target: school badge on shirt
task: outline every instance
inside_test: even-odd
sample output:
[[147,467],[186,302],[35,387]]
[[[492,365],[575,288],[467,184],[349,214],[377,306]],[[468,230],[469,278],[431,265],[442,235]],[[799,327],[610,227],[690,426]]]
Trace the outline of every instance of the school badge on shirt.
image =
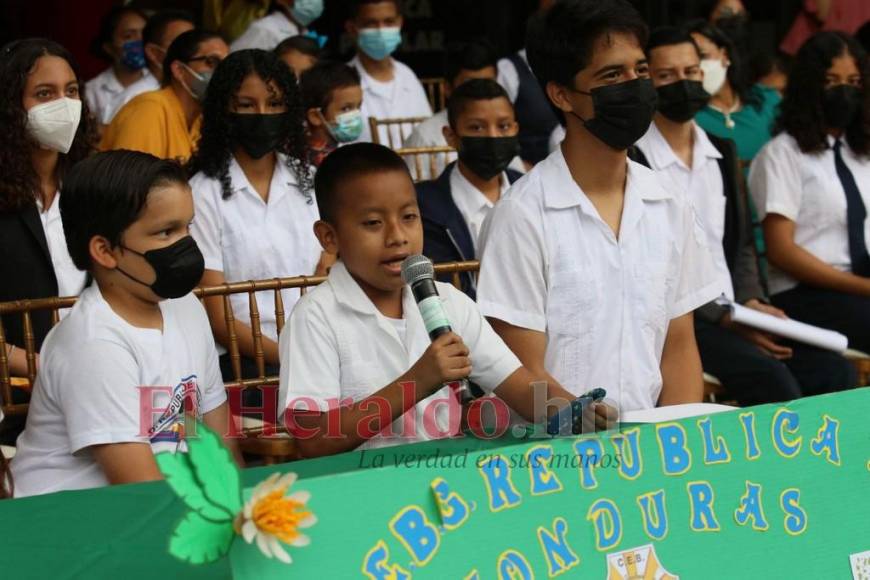
[[652,544],[642,546],[607,555],[608,571],[607,580],[678,580],[679,576],[672,574],[665,569],[660,562]]
[[184,438],[185,413],[192,414],[197,420],[201,419],[200,405],[201,393],[196,375],[191,375],[182,379],[170,392],[168,387],[163,397],[156,397],[155,407],[164,409],[149,431],[149,438],[154,452],[185,450],[181,448]]

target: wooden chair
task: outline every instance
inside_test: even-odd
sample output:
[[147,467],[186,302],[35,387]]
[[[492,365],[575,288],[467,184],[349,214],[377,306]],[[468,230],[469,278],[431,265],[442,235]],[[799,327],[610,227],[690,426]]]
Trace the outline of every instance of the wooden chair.
[[[403,147],[404,142],[417,125],[429,118],[426,117],[390,118],[380,119],[370,116],[369,123],[373,143],[387,146],[391,149],[396,150]],[[386,142],[383,142],[381,128],[385,128]]]
[[[234,379],[226,384],[227,389],[243,389],[261,387],[277,388],[279,376],[265,376],[265,359],[259,310],[255,296],[258,292],[274,292],[275,314],[279,334],[287,320],[281,290],[298,288],[303,295],[307,289],[325,281],[324,277],[302,276],[257,281],[229,283],[218,286],[197,288],[193,291],[201,300],[207,297],[221,297],[230,338],[228,347]],[[29,404],[12,404],[13,388],[32,388],[36,378],[36,353],[31,316],[34,311],[51,310],[53,323],[59,322],[59,309],[73,307],[77,297],[63,297],[0,303],[0,315],[21,314],[24,331],[24,347],[28,368],[26,377],[11,377],[6,347],[5,331],[0,320],[0,392],[3,414],[8,415],[26,415]],[[280,414],[276,413],[279,419],[279,425],[269,426],[260,420],[242,417],[242,433],[246,436],[239,442],[243,452],[261,457],[268,464],[296,459],[298,455],[295,444],[280,421]],[[255,353],[256,377],[243,377],[241,370],[241,359],[230,295],[247,293]],[[475,261],[441,264],[434,266],[437,274],[452,274],[452,282],[457,288],[461,287],[460,273],[479,270],[479,263]],[[264,437],[264,433],[273,431],[276,436]]]
[[402,148],[395,151],[405,159],[415,183],[426,180],[438,178],[443,168],[455,159],[456,151],[452,148],[448,146],[437,146],[433,147],[409,148]]
[[440,111],[446,107],[446,78],[424,78],[419,80],[424,88],[433,111]]
[[860,351],[852,349],[847,349],[844,354],[847,359],[852,362],[856,369],[858,376],[858,385],[862,387],[870,385],[870,355]]

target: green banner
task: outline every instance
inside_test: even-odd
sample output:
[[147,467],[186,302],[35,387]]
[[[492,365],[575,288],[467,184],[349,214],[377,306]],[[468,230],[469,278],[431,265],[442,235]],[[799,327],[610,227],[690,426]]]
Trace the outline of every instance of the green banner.
[[246,580],[294,577],[349,578],[545,578],[557,576],[607,579],[728,578],[852,578],[853,571],[869,565],[870,527],[870,388],[660,424],[636,426],[597,436],[523,441],[497,448],[465,450],[454,444],[451,453],[415,452],[415,446],[355,453],[356,469],[329,476],[301,479],[290,490],[310,492],[305,509],[316,515],[317,523],[305,531],[311,543],[303,547],[284,546],[293,563],[287,564],[264,557],[257,545],[236,538],[229,553],[234,578]]

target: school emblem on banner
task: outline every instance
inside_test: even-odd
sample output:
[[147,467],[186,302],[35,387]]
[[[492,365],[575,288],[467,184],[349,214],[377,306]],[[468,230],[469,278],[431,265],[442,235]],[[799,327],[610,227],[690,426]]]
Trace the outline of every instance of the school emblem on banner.
[[870,550],[850,555],[850,561],[853,580],[870,580]]
[[639,547],[607,555],[608,567],[608,573],[607,580],[679,580],[679,577],[667,571],[660,562],[652,544],[648,544]]

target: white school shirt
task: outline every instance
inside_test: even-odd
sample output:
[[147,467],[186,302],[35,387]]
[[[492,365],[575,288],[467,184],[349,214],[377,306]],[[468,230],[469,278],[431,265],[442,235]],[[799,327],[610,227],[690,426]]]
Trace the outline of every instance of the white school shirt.
[[[109,485],[106,477],[89,448],[93,445],[123,443],[150,443],[153,452],[187,450],[183,438],[183,405],[185,393],[195,406],[192,410],[198,417],[219,407],[226,399],[211,331],[204,309],[193,294],[174,300],[162,300],[163,330],[135,328],[116,314],[104,299],[97,285],[93,284],[84,291],[68,316],[49,332],[40,354],[40,368],[30,403],[26,426],[17,443],[17,454],[11,463],[16,497]],[[154,414],[145,417],[149,393]],[[139,387],[165,387],[149,392]]]
[[[502,58],[497,63],[497,80],[506,91],[512,103],[516,101],[518,95],[520,82],[519,74],[513,62],[507,58]],[[528,63],[526,50],[525,48],[517,52],[522,60]]]
[[[68,250],[59,207],[60,192],[57,192],[48,211],[43,211],[41,200],[37,198],[37,206],[44,231],[49,252],[58,287],[58,295],[62,297],[71,296],[78,296],[82,291],[85,285],[87,277],[86,272],[79,270],[73,262]],[[60,315],[65,316],[70,309],[60,309]]]
[[[118,109],[118,99],[125,89],[116,76],[113,70],[111,66],[85,84],[85,96],[90,111],[101,124],[108,124]],[[142,70],[143,78],[151,76],[147,69]]]
[[[793,137],[783,132],[770,141],[755,158],[750,168],[749,187],[761,221],[769,214],[780,214],[795,223],[794,242],[824,262],[841,271],[851,271],[851,259],[849,251],[846,195],[836,170],[833,149],[829,148],[822,153],[804,154]],[[844,161],[854,176],[866,208],[870,209],[870,159],[856,157],[844,139],[841,151]],[[769,288],[772,295],[797,287],[797,280],[771,264],[769,268]],[[870,220],[864,220],[865,240],[870,240]],[[836,140],[828,136],[828,143],[832,148]]]
[[513,325],[547,333],[546,368],[568,390],[578,396],[595,387],[604,388],[622,411],[655,407],[662,387],[660,361],[670,321],[716,298],[720,291],[701,227],[696,223],[691,206],[661,186],[654,172],[629,160],[619,241],[571,176],[563,155],[558,150],[512,186],[496,207],[485,226],[477,299],[482,313]]
[[[331,269],[327,281],[300,299],[281,335],[280,346],[281,363],[279,401],[283,409],[316,410],[308,406],[312,401],[322,413],[337,405],[339,400],[351,399],[356,402],[371,395],[397,379],[414,365],[431,343],[415,300],[408,286],[403,291],[405,335],[403,340],[394,322],[380,313],[342,263],[338,261]],[[522,365],[481,315],[473,301],[449,284],[435,282],[450,324],[469,349],[473,367],[470,379],[490,393]],[[394,435],[390,438],[381,433],[359,447],[363,449],[427,440],[458,433],[458,422],[450,423],[446,402],[452,391],[445,387],[415,405],[415,432],[400,436],[405,416],[399,417],[392,425]]]
[[[355,56],[348,64],[356,68],[360,76],[363,98],[361,110],[364,120],[363,130],[358,142],[372,142],[372,137],[369,125],[369,118],[387,119],[419,117],[431,117],[433,113],[424,88],[413,71],[406,64],[392,58],[394,76],[393,80],[385,83],[376,80],[370,76],[360,62],[359,57]],[[412,130],[410,125],[392,127],[394,147],[398,148]],[[381,144],[389,145],[385,127],[381,129]]]
[[649,131],[635,144],[646,157],[652,169],[657,172],[664,188],[684,196],[693,207],[707,235],[707,245],[720,280],[721,292],[734,301],[733,282],[724,251],[723,242],[725,231],[725,220],[726,198],[724,192],[723,178],[718,160],[722,157],[705,132],[692,122],[694,139],[692,163],[691,169],[675,154],[655,123],[651,123]]
[[[418,125],[414,129],[404,142],[404,148],[446,147],[448,145],[442,131],[443,127],[449,126],[448,111],[444,109]],[[436,155],[435,167],[436,171],[435,175],[431,175],[428,157],[421,157],[421,169],[419,181],[437,179],[448,165],[457,159],[456,151]],[[526,173],[525,166],[521,158],[518,156],[513,159],[508,167],[521,173]],[[413,156],[406,157],[406,162],[412,175],[416,175],[416,162]]]
[[[461,173],[458,164],[453,166],[450,177],[451,196],[469,230],[476,255],[479,245],[478,241],[483,224],[495,204],[491,201]],[[500,196],[504,196],[510,186],[507,174],[503,172],[500,177],[501,181]]]
[[259,49],[271,51],[284,39],[301,34],[302,30],[284,14],[279,9],[264,17],[252,22],[243,34],[231,43],[230,50],[233,52],[245,49]]
[[155,76],[145,69],[147,74],[128,86],[118,95],[107,109],[105,115],[106,119],[105,124],[109,124],[119,110],[130,101],[137,96],[145,92],[155,91],[160,89],[160,83]]
[[[195,217],[191,227],[191,233],[203,254],[206,269],[222,272],[227,282],[232,282],[312,275],[321,256],[321,248],[313,231],[313,225],[320,217],[312,195],[308,198],[299,187],[297,178],[287,166],[285,156],[279,154],[266,203],[251,185],[235,158],[230,160],[229,174],[234,194],[229,199],[223,200],[220,181],[199,173],[190,180],[195,206]],[[256,296],[263,336],[277,341],[278,337],[273,292],[257,292]],[[230,300],[236,320],[250,326],[250,313],[247,293],[231,295]],[[285,289],[282,293],[285,312],[289,312],[300,295],[299,289]]]

